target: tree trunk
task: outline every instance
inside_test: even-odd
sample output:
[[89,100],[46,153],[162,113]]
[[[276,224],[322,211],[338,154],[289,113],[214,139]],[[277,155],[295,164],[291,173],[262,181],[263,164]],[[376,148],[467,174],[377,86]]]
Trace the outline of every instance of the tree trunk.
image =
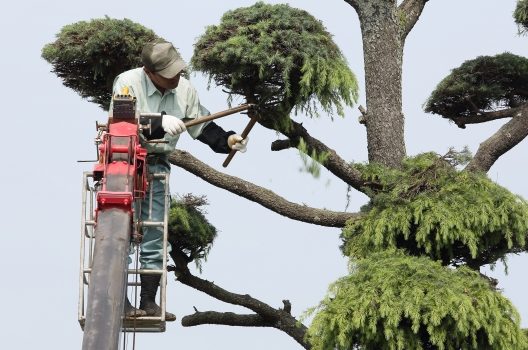
[[399,167],[406,154],[404,136],[404,117],[402,111],[402,76],[403,42],[398,13],[395,1],[361,1],[358,11],[362,32],[364,56],[367,112],[366,121],[369,161],[392,167]]

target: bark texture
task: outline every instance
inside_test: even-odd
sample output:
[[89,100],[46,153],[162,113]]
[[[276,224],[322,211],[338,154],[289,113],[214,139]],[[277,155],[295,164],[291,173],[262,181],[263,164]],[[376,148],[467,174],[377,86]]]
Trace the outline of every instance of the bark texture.
[[188,153],[180,150],[176,150],[168,157],[171,163],[184,169],[201,178],[207,182],[217,187],[225,189],[235,194],[257,203],[279,214],[295,220],[324,226],[335,227],[344,227],[348,220],[359,217],[357,213],[338,212],[308,207],[288,201],[271,191],[236,177],[219,172],[200,161]]
[[402,112],[402,70],[403,48],[404,43],[398,8],[395,1],[374,1],[358,0],[358,14],[361,26],[363,41],[367,111],[365,120],[367,131],[369,161],[392,167],[399,167],[406,154],[404,138],[404,116]]
[[282,331],[291,337],[306,349],[311,349],[310,345],[305,340],[305,335],[308,328],[291,315],[291,305],[289,301],[283,300],[284,308],[274,308],[267,304],[246,294],[239,294],[230,292],[220,287],[214,283],[192,275],[187,266],[188,258],[181,252],[173,250],[170,254],[176,266],[171,269],[174,270],[179,282],[204,293],[224,302],[244,307],[254,312],[254,314],[237,314],[230,312],[217,312],[211,311],[201,312],[197,310],[194,314],[183,317],[182,321],[182,325],[187,327],[208,324],[218,324],[232,326],[259,327],[270,327],[278,329]]
[[469,116],[465,117],[458,117],[456,116],[447,118],[451,119],[459,127],[463,129],[465,128],[467,124],[477,124],[499,119],[508,118],[512,118],[520,112],[525,108],[524,104],[522,107],[519,107],[489,112],[479,112]]
[[429,0],[404,0],[399,7],[400,17],[402,21],[402,38],[405,39],[410,32],[414,27],[418,20],[423,10],[425,5]]
[[469,171],[474,171],[487,172],[499,158],[523,140],[528,136],[528,107],[524,106],[521,110],[516,113],[511,120],[504,125],[493,135],[485,141],[481,143],[472,161],[467,165],[466,169]]

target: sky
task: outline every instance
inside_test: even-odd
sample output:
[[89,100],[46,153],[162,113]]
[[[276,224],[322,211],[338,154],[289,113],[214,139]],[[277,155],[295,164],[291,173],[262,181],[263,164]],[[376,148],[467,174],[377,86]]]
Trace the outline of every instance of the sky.
[[[1,140],[3,163],[0,179],[4,186],[1,215],[3,241],[0,263],[4,267],[0,292],[4,316],[0,318],[0,348],[5,349],[75,349],[81,346],[82,332],[77,322],[77,315],[81,193],[81,176],[92,167],[76,160],[94,159],[95,121],[105,122],[107,117],[103,111],[64,86],[41,56],[42,47],[53,40],[63,26],[77,21],[103,17],[128,18],[154,30],[157,34],[173,42],[187,61],[191,58],[194,43],[208,25],[218,24],[222,14],[228,10],[255,3],[245,0],[170,2],[154,0],[148,2],[76,1],[21,1],[4,3],[0,22],[2,82],[0,86],[4,131]],[[173,193],[207,195],[210,204],[207,208],[208,218],[220,231],[201,276],[232,292],[249,294],[275,307],[281,307],[283,298],[291,301],[295,317],[322,300],[329,284],[346,273],[347,260],[339,252],[339,230],[292,221],[251,202],[213,186],[179,168],[173,167],[170,186]],[[409,156],[431,150],[443,155],[451,146],[460,149],[467,145],[474,153],[479,144],[496,131],[505,121],[469,126],[464,131],[438,116],[424,114],[422,105],[440,80],[464,61],[480,55],[493,55],[507,51],[524,56],[528,55],[528,37],[519,37],[512,16],[516,0],[433,0],[428,2],[421,18],[407,39],[403,72],[403,108],[406,118],[406,143]],[[271,153],[269,144],[279,136],[257,125],[251,133],[247,153],[236,156],[227,169],[221,167],[224,157],[186,135],[180,138],[179,148],[187,151],[216,169],[266,187],[290,201],[320,208],[357,211],[367,198],[354,190],[347,209],[347,186],[324,170],[318,180],[300,171],[301,161],[295,149]],[[158,348],[300,349],[295,341],[278,330],[204,326],[183,328],[178,321],[168,325],[167,332],[160,334],[139,334],[136,339],[136,349]],[[360,84],[360,104],[365,104],[362,46],[358,19],[353,9],[342,0],[299,0],[286,3],[306,10],[322,21],[346,57]],[[355,106],[346,110],[346,117],[310,119],[301,115],[295,117],[315,136],[336,150],[347,161],[362,162],[367,161],[365,128],[357,122],[359,112]],[[485,272],[500,280],[499,286],[519,310],[524,328],[528,326],[528,303],[525,297],[527,286],[523,267],[528,263],[526,254],[510,257],[507,276],[502,265]],[[528,142],[524,141],[499,160],[488,172],[491,179],[528,199],[528,187],[525,183]],[[227,305],[180,284],[169,277],[168,310],[177,314],[179,320],[194,310],[248,312],[241,308]],[[194,73],[190,79],[197,89],[203,105],[213,112],[227,108],[226,95],[218,87],[207,88],[207,78]],[[239,115],[218,121],[224,128],[242,132],[247,120]]]

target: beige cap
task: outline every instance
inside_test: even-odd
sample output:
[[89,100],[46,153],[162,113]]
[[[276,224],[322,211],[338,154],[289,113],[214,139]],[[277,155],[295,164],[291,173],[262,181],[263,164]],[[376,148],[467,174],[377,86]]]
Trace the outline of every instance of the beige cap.
[[187,66],[176,49],[170,42],[160,41],[153,41],[155,42],[150,42],[145,45],[142,51],[141,57],[144,65],[147,69],[160,75],[165,78],[170,79],[174,77],[187,67]]

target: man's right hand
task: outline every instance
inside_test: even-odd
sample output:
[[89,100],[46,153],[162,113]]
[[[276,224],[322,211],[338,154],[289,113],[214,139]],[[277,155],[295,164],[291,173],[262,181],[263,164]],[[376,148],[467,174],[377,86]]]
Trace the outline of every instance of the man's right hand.
[[174,136],[182,133],[186,131],[186,127],[183,121],[180,119],[174,116],[165,114],[162,118],[162,127],[166,133],[167,133],[172,136]]

